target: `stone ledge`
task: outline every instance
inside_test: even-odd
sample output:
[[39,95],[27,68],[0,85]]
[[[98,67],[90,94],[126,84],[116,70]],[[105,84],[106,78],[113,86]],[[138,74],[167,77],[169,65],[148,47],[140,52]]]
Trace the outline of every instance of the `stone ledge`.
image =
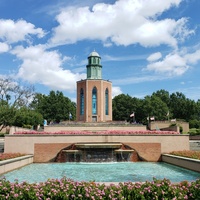
[[23,156],[19,157],[6,160],[0,161],[0,174],[3,174],[9,171],[11,171],[18,168],[22,167],[29,164],[33,163],[33,155],[25,155],[27,156]]
[[82,137],[86,137],[97,136],[95,137],[102,136],[127,136],[125,137],[132,136],[158,136],[156,137],[165,136],[169,136],[167,137],[171,136],[176,137],[176,136],[181,137],[188,137],[190,135],[184,134],[185,135],[181,134],[152,134],[154,133],[150,134],[122,134],[124,133],[118,134],[104,134],[98,133],[95,133],[91,134],[18,134],[10,135],[6,135],[7,138],[18,137],[68,137],[75,136]]
[[196,159],[194,159],[178,156],[173,155],[169,154],[162,154],[162,161],[167,163],[175,165],[181,167],[188,169],[193,171],[200,172],[200,160]]

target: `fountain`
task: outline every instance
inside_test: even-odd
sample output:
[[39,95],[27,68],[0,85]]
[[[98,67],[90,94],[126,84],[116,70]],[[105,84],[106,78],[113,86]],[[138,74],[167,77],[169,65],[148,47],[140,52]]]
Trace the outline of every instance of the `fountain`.
[[121,162],[134,161],[138,161],[139,157],[136,151],[128,146],[121,143],[76,143],[62,149],[57,155],[55,159],[55,162]]

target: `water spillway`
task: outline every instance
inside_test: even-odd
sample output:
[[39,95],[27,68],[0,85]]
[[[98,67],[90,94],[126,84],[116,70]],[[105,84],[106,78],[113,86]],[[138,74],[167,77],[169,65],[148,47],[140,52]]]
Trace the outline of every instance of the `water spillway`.
[[137,152],[136,153],[134,149],[132,149],[121,143],[77,143],[72,145],[71,145],[61,150],[58,154],[55,160],[55,162],[120,162],[133,161],[133,154],[134,156],[134,161],[138,161],[136,160],[135,159]]

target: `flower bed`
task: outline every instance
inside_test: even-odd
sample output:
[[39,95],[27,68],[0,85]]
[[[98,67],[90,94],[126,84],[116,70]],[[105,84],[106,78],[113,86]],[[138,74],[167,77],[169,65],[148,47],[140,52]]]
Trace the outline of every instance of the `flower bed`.
[[175,135],[180,134],[179,132],[171,131],[137,131],[129,130],[131,131],[125,130],[126,131],[120,130],[109,130],[105,131],[68,131],[50,132],[45,132],[31,131],[15,132],[14,134],[18,135],[25,134],[29,134],[33,135],[37,134],[42,135],[52,135],[56,134],[65,135]]
[[200,152],[196,151],[188,151],[184,150],[186,151],[174,151],[169,154],[173,155],[180,156],[189,158],[196,159],[200,160]]
[[0,180],[0,200],[9,199],[25,199],[40,200],[44,199],[49,200],[56,199],[69,200],[98,200],[102,199],[107,200],[122,200],[143,199],[147,200],[158,199],[168,199],[172,200],[181,199],[199,199],[200,195],[200,179],[190,183],[185,181],[179,184],[171,184],[169,180],[165,179],[163,180],[159,180],[155,179],[151,182],[139,183],[141,182],[133,183],[129,182],[125,183],[120,183],[116,185],[112,184],[108,186],[104,184],[100,184],[92,182],[77,182],[64,178],[60,180],[52,179],[47,181],[43,183],[35,184],[29,184],[26,182],[20,183],[16,182],[12,183],[4,179]]
[[0,161],[6,160],[18,157],[24,156],[26,154],[14,153],[0,153]]

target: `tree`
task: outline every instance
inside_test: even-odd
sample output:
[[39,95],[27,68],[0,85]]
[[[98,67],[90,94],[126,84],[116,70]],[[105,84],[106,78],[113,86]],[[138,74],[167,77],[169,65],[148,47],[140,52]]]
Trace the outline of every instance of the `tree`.
[[170,108],[173,114],[173,117],[176,118],[181,119],[185,119],[187,121],[191,120],[189,119],[194,119],[198,117],[198,107],[197,103],[193,100],[186,98],[184,94],[179,92],[175,92],[177,93],[172,93],[170,96]]
[[69,98],[64,96],[62,92],[58,91],[50,91],[49,95],[48,96],[38,93],[35,96],[30,106],[30,108],[34,109],[38,112],[42,114],[43,118],[47,120],[49,122],[48,123],[52,121],[58,123],[61,121],[70,119],[69,118],[69,115],[71,112],[72,118],[73,121],[75,119],[76,109],[76,104],[69,99]]
[[189,123],[189,128],[194,128],[199,129],[200,127],[200,121],[196,119],[192,119],[194,120],[190,120]]
[[0,131],[4,128],[8,126],[9,126],[13,125],[14,121],[14,117],[12,116],[15,116],[16,112],[16,109],[12,106],[11,106],[4,102],[3,104],[1,101],[0,108]]
[[137,98],[133,98],[127,94],[128,95],[122,94],[119,95],[114,97],[112,102],[113,106],[113,120],[123,120],[130,121],[130,114],[134,113],[132,112],[136,113],[137,106],[138,100]]
[[10,78],[0,78],[0,100],[1,102],[4,101],[16,108],[21,108],[19,107],[27,106],[29,103],[34,94],[34,87],[31,85],[23,85],[23,86],[19,83]]
[[25,107],[20,109],[16,112],[15,117],[15,119],[13,125],[21,127],[27,127],[29,126],[34,128],[35,129],[39,124],[43,124],[43,118],[41,114],[33,110],[28,109],[28,108]]
[[163,89],[159,90],[155,92],[152,93],[152,96],[156,96],[160,98],[169,108],[170,104],[170,96],[169,92]]
[[18,109],[20,109],[22,107],[27,106],[33,94],[34,88],[31,86],[23,86],[18,83],[12,79],[10,78],[0,78],[0,129],[1,131],[4,127],[13,125],[15,119],[15,115]]
[[168,109],[168,108],[165,102],[164,102],[160,99],[161,98],[155,95],[151,95],[153,96],[146,96],[144,99],[143,104],[143,108],[146,112],[146,117],[150,117],[154,116],[156,120],[166,120]]

